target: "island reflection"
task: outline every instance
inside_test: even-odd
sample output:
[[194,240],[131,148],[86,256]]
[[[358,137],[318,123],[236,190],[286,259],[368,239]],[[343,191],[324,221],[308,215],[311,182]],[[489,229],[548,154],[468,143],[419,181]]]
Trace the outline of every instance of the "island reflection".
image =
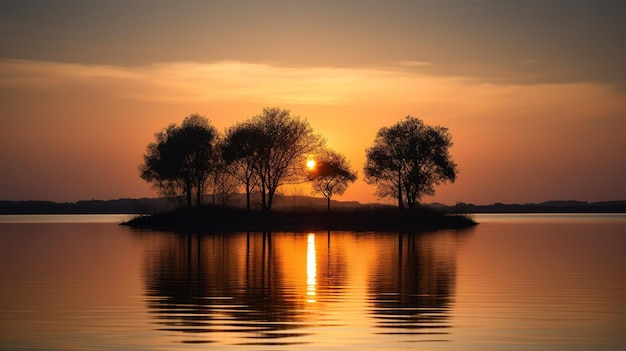
[[[428,340],[445,340],[446,334],[440,329],[449,327],[449,307],[453,298],[456,275],[456,252],[457,232],[448,232],[414,235],[386,233],[363,233],[343,232],[321,233],[265,233],[195,234],[149,233],[150,247],[146,254],[144,267],[147,305],[159,330],[173,337],[177,342],[196,343],[218,343],[234,345],[287,345],[317,343],[326,328],[344,329],[366,334],[385,334],[418,337],[428,333]],[[339,338],[341,333],[333,333],[333,338]]]

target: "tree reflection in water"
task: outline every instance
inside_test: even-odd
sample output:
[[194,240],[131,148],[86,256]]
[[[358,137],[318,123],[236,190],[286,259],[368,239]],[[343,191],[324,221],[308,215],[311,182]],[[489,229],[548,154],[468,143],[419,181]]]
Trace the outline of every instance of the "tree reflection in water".
[[440,233],[426,234],[395,234],[396,241],[395,248],[387,241],[388,246],[380,252],[375,269],[371,272],[371,299],[374,304],[373,313],[381,334],[399,335],[403,334],[430,335],[429,340],[444,340],[448,332],[444,330],[449,327],[449,308],[454,296],[454,290],[456,275],[456,234],[453,232],[444,234]]
[[[149,310],[158,315],[158,323],[162,325],[161,330],[190,333],[248,333],[247,337],[278,338],[284,334],[275,332],[297,328],[298,317],[296,305],[284,292],[281,268],[272,247],[271,233],[248,234],[241,235],[209,235],[193,234],[168,236],[160,251],[147,262],[146,279]],[[207,337],[203,342],[212,342]]]
[[[149,239],[151,248],[144,259],[147,303],[158,329],[182,342],[239,345],[289,345],[319,342],[325,331],[332,329],[332,338],[341,338],[341,330],[353,330],[356,322],[363,332],[373,335],[401,334],[406,335],[443,335],[440,329],[449,327],[448,309],[453,296],[456,271],[454,242],[456,234],[413,235],[386,233],[369,234],[347,233],[257,233],[187,234],[154,233]],[[444,244],[450,237],[451,245]]]

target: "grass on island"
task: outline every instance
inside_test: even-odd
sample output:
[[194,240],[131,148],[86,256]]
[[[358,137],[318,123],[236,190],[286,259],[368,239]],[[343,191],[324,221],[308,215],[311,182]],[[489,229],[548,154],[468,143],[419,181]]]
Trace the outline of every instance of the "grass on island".
[[396,207],[387,205],[361,205],[356,207],[333,209],[329,212],[324,209],[289,209],[274,210],[270,212],[254,211],[248,212],[244,209],[232,207],[212,206],[205,206],[190,208],[186,208],[145,216],[138,217],[122,224],[137,228],[151,229],[182,232],[229,232],[252,231],[308,231],[329,230],[418,232],[441,229],[457,229],[470,227],[477,224],[472,218],[465,215],[450,215],[426,206],[419,206],[415,208],[400,210]]

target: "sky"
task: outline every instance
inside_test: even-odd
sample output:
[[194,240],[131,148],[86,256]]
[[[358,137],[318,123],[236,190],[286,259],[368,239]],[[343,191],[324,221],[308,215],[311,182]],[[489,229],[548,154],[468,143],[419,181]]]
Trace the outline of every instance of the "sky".
[[[424,202],[491,204],[495,202],[522,203],[561,200],[601,201],[626,199],[626,66],[626,2],[619,0],[564,0],[256,1],[0,1],[0,200],[48,200],[61,202],[94,199],[156,197],[156,192],[139,177],[139,166],[155,132],[195,112],[207,117],[220,132],[261,112],[264,107],[281,107],[305,118],[328,145],[346,156],[361,178],[337,199],[376,203],[375,188],[362,181],[365,149],[372,145],[377,131],[411,114],[429,124],[447,127],[455,145],[449,150],[460,171],[456,182],[440,186]],[[287,193],[309,194],[307,187],[283,190]]]

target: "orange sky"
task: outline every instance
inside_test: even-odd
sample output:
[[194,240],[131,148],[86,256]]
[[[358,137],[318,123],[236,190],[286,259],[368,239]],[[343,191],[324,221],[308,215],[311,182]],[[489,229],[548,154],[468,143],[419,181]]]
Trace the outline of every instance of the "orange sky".
[[[266,106],[279,106],[307,118],[315,130],[326,138],[328,145],[345,154],[361,177],[365,154],[379,128],[393,124],[409,114],[449,128],[455,145],[451,151],[460,171],[457,183],[439,187],[435,196],[423,200],[448,203],[539,202],[557,198],[593,201],[626,199],[626,149],[621,138],[626,130],[626,80],[622,63],[626,62],[623,21],[614,13],[625,5],[582,1],[468,1],[463,2],[395,1],[384,7],[372,1],[331,3],[275,2],[259,9],[256,2],[192,3],[177,7],[170,3],[152,2],[149,10],[139,4],[87,4],[80,2],[3,2],[0,6],[0,177],[0,200],[34,199],[60,201],[156,196],[139,175],[138,166],[154,133],[171,122],[180,123],[190,112],[205,115],[220,130],[259,113]],[[358,180],[339,200],[376,201],[374,189]]]

